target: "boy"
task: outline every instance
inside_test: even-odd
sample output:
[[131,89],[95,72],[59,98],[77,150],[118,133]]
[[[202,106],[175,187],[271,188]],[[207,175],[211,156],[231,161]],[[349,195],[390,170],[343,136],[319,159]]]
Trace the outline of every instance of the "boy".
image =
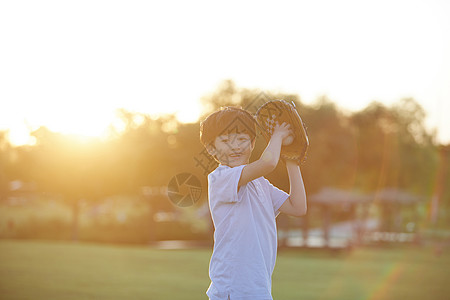
[[209,270],[211,281],[207,294],[211,300],[233,299],[250,300],[271,299],[271,278],[275,263],[277,247],[276,216],[281,212],[295,216],[303,216],[306,212],[306,198],[304,186],[299,166],[294,161],[285,161],[290,183],[290,195],[278,189],[263,177],[275,169],[279,161],[282,143],[290,134],[290,125],[284,123],[275,127],[273,134],[266,148],[258,160],[249,163],[250,155],[255,146],[256,130],[256,123],[251,114],[244,110],[232,107],[225,107],[209,116],[200,124],[200,138],[207,151],[219,162],[219,166],[208,175],[208,193],[210,209],[215,229],[214,236],[214,247]]

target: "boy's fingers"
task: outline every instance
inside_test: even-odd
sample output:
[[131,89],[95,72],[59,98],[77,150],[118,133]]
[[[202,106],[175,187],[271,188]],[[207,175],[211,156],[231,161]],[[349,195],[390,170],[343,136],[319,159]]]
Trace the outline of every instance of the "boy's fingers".
[[276,125],[274,129],[289,130],[291,130],[291,125],[289,123],[283,122],[281,125],[277,124]]

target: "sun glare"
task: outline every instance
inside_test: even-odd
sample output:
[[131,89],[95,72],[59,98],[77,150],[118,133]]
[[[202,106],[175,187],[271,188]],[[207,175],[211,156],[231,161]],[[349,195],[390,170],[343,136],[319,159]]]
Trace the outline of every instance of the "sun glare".
[[[215,89],[221,80],[232,79],[241,87],[285,91],[297,94],[308,104],[325,95],[344,109],[359,110],[372,101],[393,102],[403,97],[414,97],[423,105],[441,131],[449,127],[442,116],[438,125],[436,120],[437,102],[448,98],[449,51],[447,5],[427,1],[407,2],[376,2],[346,1],[345,5],[340,2],[328,1],[326,7],[313,1],[300,1],[286,6],[258,5],[259,16],[273,16],[272,22],[249,22],[248,16],[254,9],[255,3],[242,4],[240,11],[231,6],[216,7],[220,14],[185,14],[181,9],[174,13],[171,5],[144,4],[138,11],[134,6],[120,5],[115,3],[86,5],[60,6],[61,14],[55,13],[59,9],[37,4],[27,10],[11,1],[9,10],[0,10],[0,20],[11,29],[0,33],[6,47],[0,48],[0,79],[3,84],[0,93],[0,130],[8,129],[12,144],[31,144],[29,132],[43,125],[53,131],[87,137],[103,137],[116,117],[115,110],[120,108],[153,116],[170,113],[175,114],[181,122],[195,122],[201,111],[199,99]],[[163,12],[171,13],[178,22],[169,22]],[[233,22],[229,22],[229,15],[235,15]],[[258,24],[258,31],[253,28],[252,24]]]
[[114,115],[107,113],[107,111],[92,111],[88,114],[84,111],[76,110],[72,110],[71,113],[63,112],[56,112],[49,109],[42,109],[35,114],[31,114],[22,122],[15,122],[8,127],[8,136],[10,143],[17,146],[26,144],[33,145],[37,141],[29,134],[43,125],[51,131],[63,134],[75,138],[80,141],[87,141],[93,138],[98,138],[102,139],[107,137],[109,132],[109,128],[111,124],[118,128],[117,124],[114,124]]
[[[37,112],[28,114],[26,119],[21,122],[16,120],[9,125],[8,129],[8,136],[10,143],[16,146],[23,145],[32,145],[36,143],[35,138],[29,134],[43,125],[51,131],[63,134],[71,137],[83,142],[94,139],[107,139],[113,132],[120,133],[125,129],[125,125],[118,115],[117,109],[112,109],[105,104],[104,106],[99,105],[92,107],[87,111],[81,104],[79,109],[73,107],[69,110],[53,111],[50,104],[48,108],[43,107]],[[172,110],[175,104],[159,103],[151,104],[149,100],[147,103],[153,113],[144,113],[149,108],[141,107],[133,107],[125,109],[131,112],[136,112],[138,119],[134,120],[136,124],[140,124],[139,116],[146,114],[154,119],[167,114],[175,114],[179,122],[186,123],[191,123],[197,121],[201,110],[200,104],[196,104],[195,101],[187,101],[179,104],[176,110]]]

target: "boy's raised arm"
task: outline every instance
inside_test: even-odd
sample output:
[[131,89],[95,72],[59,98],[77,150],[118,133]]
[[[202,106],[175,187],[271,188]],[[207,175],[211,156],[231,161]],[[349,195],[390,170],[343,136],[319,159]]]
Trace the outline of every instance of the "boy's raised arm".
[[286,160],[286,166],[290,183],[290,192],[289,197],[283,204],[278,211],[293,216],[298,217],[302,216],[306,214],[307,208],[306,194],[300,168],[297,163],[289,160]]
[[281,148],[283,139],[289,136],[290,132],[289,128],[291,128],[289,124],[284,123],[275,127],[274,131],[270,140],[266,148],[259,159],[245,166],[242,171],[238,186],[242,186],[251,181],[262,176],[266,175],[275,169],[279,161]]

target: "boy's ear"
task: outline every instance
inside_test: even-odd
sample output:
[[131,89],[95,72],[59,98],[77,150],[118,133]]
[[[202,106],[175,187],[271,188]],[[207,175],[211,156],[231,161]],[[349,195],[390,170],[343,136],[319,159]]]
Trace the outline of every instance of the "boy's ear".
[[210,155],[214,157],[217,153],[217,151],[215,147],[210,143],[205,146],[205,147],[207,151]]

